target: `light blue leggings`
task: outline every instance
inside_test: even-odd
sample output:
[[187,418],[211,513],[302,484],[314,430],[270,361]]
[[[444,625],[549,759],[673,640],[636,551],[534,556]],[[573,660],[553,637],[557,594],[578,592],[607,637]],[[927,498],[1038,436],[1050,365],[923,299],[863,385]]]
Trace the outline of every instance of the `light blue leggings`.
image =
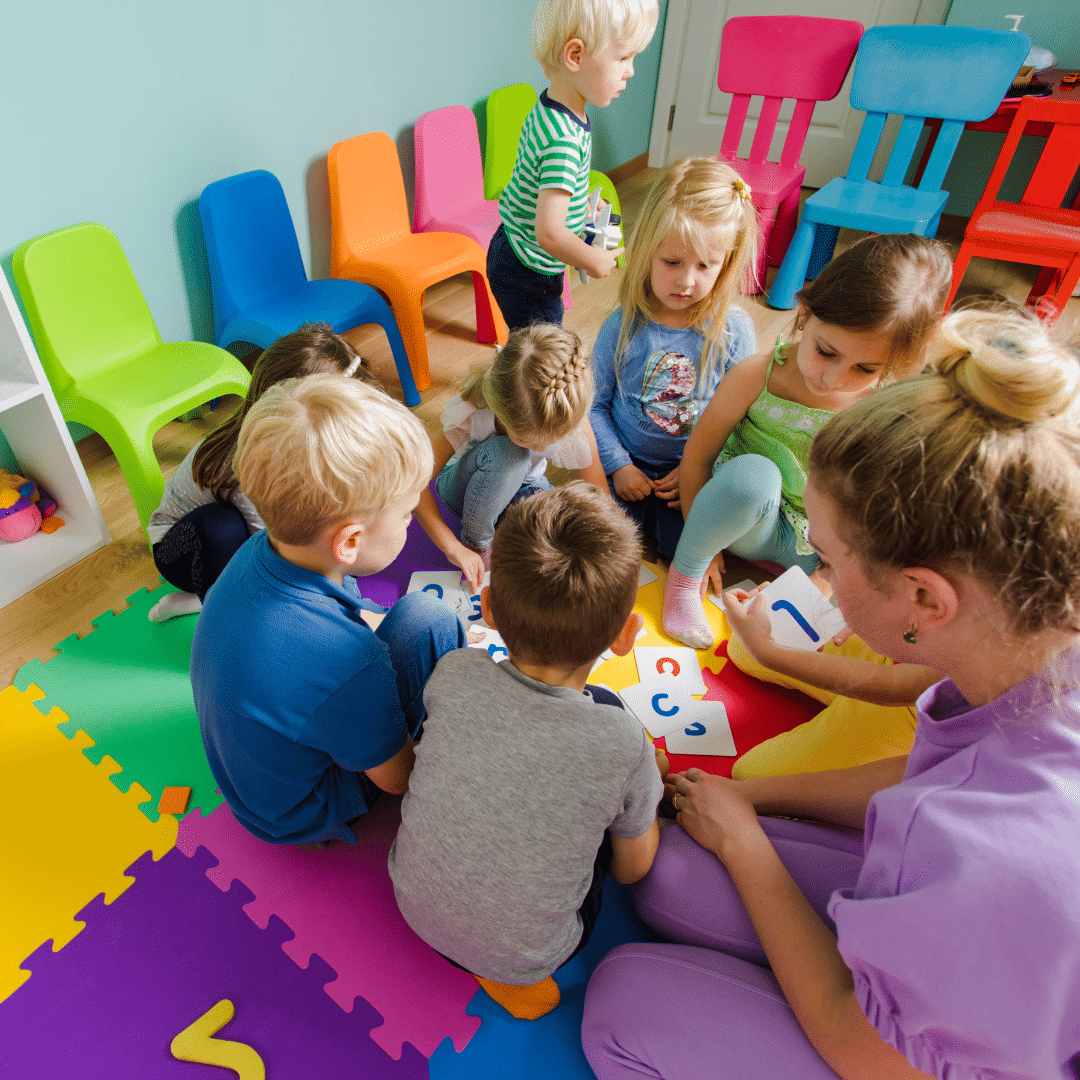
[[780,469],[768,458],[753,453],[734,458],[720,466],[694,499],[672,562],[673,568],[688,578],[701,579],[716,553],[726,550],[750,561],[771,561],[786,567],[797,565],[809,574],[817,566],[818,558],[815,554],[801,555],[796,552],[796,532],[781,512],[782,480]]
[[508,437],[496,435],[472,446],[459,458],[450,460],[437,477],[437,489],[440,497],[462,520],[461,540],[467,546],[477,551],[484,551],[491,546],[496,523],[508,506],[522,498],[552,487],[544,476],[527,485],[524,481],[532,466],[530,451],[514,444]]

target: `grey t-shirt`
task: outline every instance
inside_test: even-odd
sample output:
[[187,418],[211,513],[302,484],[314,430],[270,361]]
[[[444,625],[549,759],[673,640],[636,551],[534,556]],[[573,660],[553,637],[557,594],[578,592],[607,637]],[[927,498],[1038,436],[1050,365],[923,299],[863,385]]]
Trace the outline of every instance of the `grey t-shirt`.
[[[187,455],[167,482],[161,503],[152,515],[147,525],[147,534],[151,545],[158,543],[175,523],[196,508],[214,502],[213,496],[195,483],[192,473],[193,459],[201,443],[200,441]],[[250,536],[264,528],[264,524],[253,504],[237,488],[229,500],[243,514]]]
[[636,838],[650,829],[663,788],[652,748],[639,722],[617,706],[594,703],[589,695],[532,680],[505,661],[497,665],[484,650],[460,649],[441,658],[423,693],[428,714],[408,792],[402,803],[402,823],[388,860],[399,908],[414,931],[437,950],[478,975],[500,982],[529,985],[547,977],[575,950],[583,931],[578,911],[591,884],[595,859],[606,829],[619,838]]

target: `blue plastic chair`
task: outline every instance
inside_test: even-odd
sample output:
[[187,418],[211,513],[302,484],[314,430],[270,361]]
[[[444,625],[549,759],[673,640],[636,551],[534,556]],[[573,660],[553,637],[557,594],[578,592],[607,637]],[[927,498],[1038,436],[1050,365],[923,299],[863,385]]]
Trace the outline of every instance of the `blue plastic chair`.
[[210,271],[216,343],[223,348],[240,340],[263,348],[307,322],[326,322],[338,333],[370,322],[382,326],[388,338],[408,407],[421,403],[401,335],[389,305],[375,289],[355,281],[336,279],[308,280],[295,231],[281,183],[269,171],[257,170],[216,181],[202,191],[199,204]]
[[[957,27],[904,25],[872,27],[862,36],[856,56],[850,100],[852,107],[867,113],[846,177],[834,179],[806,200],[801,220],[767,297],[770,307],[788,309],[795,307],[795,293],[807,278],[814,279],[832,257],[840,226],[871,232],[936,236],[940,215],[950,193],[940,188],[966,122],[984,120],[995,112],[1030,49],[1030,39],[1022,33]],[[942,118],[941,132],[917,188],[904,183],[926,117]],[[878,183],[867,178],[889,113],[904,115],[882,180]]]

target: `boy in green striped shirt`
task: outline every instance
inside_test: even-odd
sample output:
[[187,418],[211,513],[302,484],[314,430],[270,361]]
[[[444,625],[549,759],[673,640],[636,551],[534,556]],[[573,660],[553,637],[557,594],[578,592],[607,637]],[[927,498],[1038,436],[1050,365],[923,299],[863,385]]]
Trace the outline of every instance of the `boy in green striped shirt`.
[[591,131],[585,108],[586,102],[602,109],[618,96],[633,72],[633,58],[646,46],[654,33],[658,15],[657,0],[541,0],[532,26],[531,49],[551,82],[523,124],[514,171],[500,198],[501,225],[489,245],[487,268],[490,284],[510,330],[537,322],[562,323],[562,275],[567,265],[584,269],[592,277],[608,277],[621,251],[589,246],[579,235],[585,224],[591,163]]

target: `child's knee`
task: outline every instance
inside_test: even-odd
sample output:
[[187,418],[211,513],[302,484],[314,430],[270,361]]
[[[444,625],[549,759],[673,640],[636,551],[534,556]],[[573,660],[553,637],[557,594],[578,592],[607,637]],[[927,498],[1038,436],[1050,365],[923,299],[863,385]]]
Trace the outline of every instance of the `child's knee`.
[[726,508],[752,512],[756,511],[759,516],[779,505],[782,493],[783,478],[779,467],[771,460],[761,455],[745,454],[726,462],[716,473],[706,486],[712,489],[710,494]]

